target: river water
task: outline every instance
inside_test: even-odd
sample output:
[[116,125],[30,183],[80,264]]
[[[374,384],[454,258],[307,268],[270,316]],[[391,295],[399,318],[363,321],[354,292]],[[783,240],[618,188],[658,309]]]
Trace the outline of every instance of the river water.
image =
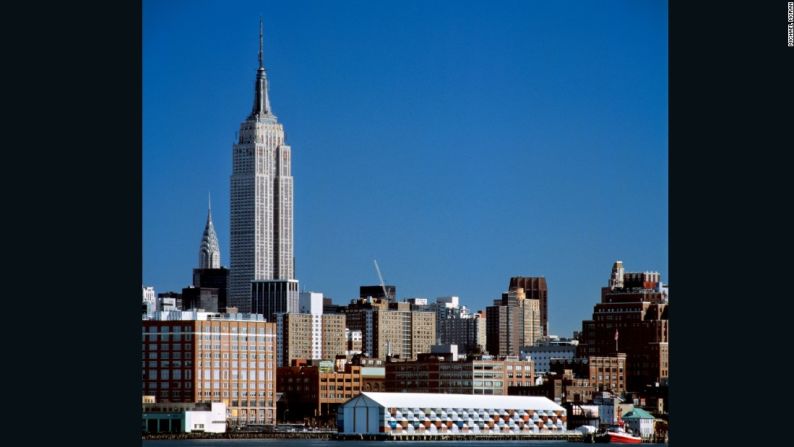
[[[461,442],[437,441],[412,442],[408,441],[349,441],[288,439],[290,440],[276,439],[249,439],[219,440],[208,439],[204,440],[169,440],[165,441],[153,440],[141,442],[143,447],[269,447],[283,446],[292,447],[340,447],[345,444],[355,447],[383,447],[387,445],[394,447],[425,447],[431,444],[456,446],[454,445],[463,443],[463,447],[516,447],[529,445],[547,447],[573,447],[579,443],[563,441],[468,441]],[[646,446],[662,446],[665,444],[642,444]]]

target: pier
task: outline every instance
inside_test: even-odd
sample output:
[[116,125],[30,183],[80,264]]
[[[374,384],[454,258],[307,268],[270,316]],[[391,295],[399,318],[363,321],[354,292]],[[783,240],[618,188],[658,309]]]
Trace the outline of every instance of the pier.
[[507,441],[520,440],[524,441],[535,440],[556,440],[576,442],[589,442],[581,432],[522,434],[406,434],[400,435],[372,434],[324,432],[310,432],[238,432],[216,433],[160,433],[146,434],[142,435],[142,440],[176,440],[199,439],[315,439],[349,441],[361,440],[366,441],[475,441],[498,440]]
[[585,438],[583,434],[579,432],[564,432],[562,433],[543,433],[521,434],[402,434],[398,435],[390,434],[380,434],[338,433],[332,439],[348,441],[358,440],[373,441],[377,440],[400,441],[488,441],[497,440],[506,441],[521,440],[519,441],[558,440],[576,442],[584,442]]

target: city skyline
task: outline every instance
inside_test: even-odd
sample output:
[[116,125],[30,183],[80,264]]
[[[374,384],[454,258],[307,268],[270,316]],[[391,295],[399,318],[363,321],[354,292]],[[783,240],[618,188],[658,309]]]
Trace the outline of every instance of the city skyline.
[[[265,56],[273,101],[294,145],[296,273],[303,289],[320,291],[342,304],[356,296],[359,285],[378,283],[371,261],[378,258],[387,283],[398,286],[401,297],[458,295],[470,309],[482,309],[506,290],[511,276],[544,276],[548,280],[550,333],[567,336],[590,314],[614,261],[621,258],[630,270],[658,270],[667,281],[667,13],[665,1],[655,9],[618,1],[599,8],[580,4],[583,18],[565,16],[563,7],[533,3],[485,10],[439,5],[420,8],[413,2],[399,12],[394,4],[375,5],[349,19],[354,3],[344,3],[333,8],[319,4],[304,15],[279,4],[249,4],[235,12],[198,6],[151,5],[144,3],[144,283],[160,291],[179,290],[189,282],[207,189],[217,198],[213,213],[221,248],[229,247],[228,177],[231,173],[229,145],[250,101],[251,73],[256,64],[257,22],[261,12],[265,21]],[[353,40],[358,36],[381,39],[379,48],[389,55],[413,56],[408,60],[369,54],[376,44]],[[570,37],[554,27],[563,21],[582,26]],[[195,170],[199,180],[171,186],[170,174],[180,181]],[[418,13],[418,20],[399,28],[400,19]],[[289,30],[296,23],[308,31],[296,35]],[[575,40],[588,35],[587,45]]]

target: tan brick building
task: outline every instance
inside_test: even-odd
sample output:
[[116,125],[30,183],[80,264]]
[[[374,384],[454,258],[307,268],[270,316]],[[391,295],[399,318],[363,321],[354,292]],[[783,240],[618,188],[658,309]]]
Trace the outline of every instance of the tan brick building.
[[386,392],[393,392],[502,395],[507,395],[508,386],[530,386],[534,384],[534,372],[531,360],[521,361],[517,359],[496,360],[486,356],[474,359],[451,361],[451,357],[439,354],[422,354],[417,361],[386,362]]
[[224,402],[227,407],[227,421],[233,425],[258,425],[275,423],[276,359],[276,324],[265,322],[260,314],[221,314],[193,311],[167,311],[145,316],[142,322],[142,377],[143,395],[155,395],[158,402]]
[[293,360],[300,359],[325,359],[334,360],[337,355],[345,355],[347,345],[345,335],[345,314],[338,314],[285,313],[276,315],[277,332],[278,336],[277,345],[278,366],[290,365]]
[[386,359],[389,354],[404,359],[416,359],[419,353],[430,353],[430,347],[435,343],[436,331],[436,317],[435,312],[422,311],[410,311],[410,303],[389,303],[375,299],[368,300],[363,299],[350,305],[346,312],[348,329],[352,331],[358,330],[362,331],[362,351],[372,358]]
[[542,335],[541,300],[528,297],[523,288],[517,287],[502,295],[501,299],[494,300],[494,305],[486,307],[486,329],[487,333],[486,345],[488,354],[502,356],[512,356],[519,355],[522,348],[526,346],[532,346]]
[[590,385],[595,387],[599,390],[606,391],[619,395],[626,391],[626,353],[620,353],[612,356],[592,356],[588,357],[588,366],[589,372],[588,376]]
[[333,360],[340,355],[345,355],[347,350],[347,341],[345,333],[346,325],[346,319],[344,314],[323,314],[322,319],[321,335],[322,337],[321,346],[322,350],[320,358]]

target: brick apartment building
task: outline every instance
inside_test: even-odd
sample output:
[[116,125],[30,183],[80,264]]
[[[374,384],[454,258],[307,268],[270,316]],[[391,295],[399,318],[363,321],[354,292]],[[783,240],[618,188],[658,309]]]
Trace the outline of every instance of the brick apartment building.
[[227,407],[227,421],[232,425],[262,425],[275,423],[276,362],[276,324],[265,322],[260,314],[222,314],[194,311],[165,311],[144,315],[142,323],[142,379],[143,395],[155,395],[157,402],[187,402],[200,403],[223,402]]
[[453,362],[450,355],[434,354],[421,354],[417,361],[386,362],[386,392],[393,392],[506,395],[509,386],[529,386],[534,384],[534,374],[532,362],[528,360],[508,359],[496,360],[487,355]]
[[334,370],[333,362],[310,362],[299,359],[292,362],[292,366],[278,368],[278,379],[277,391],[283,395],[279,401],[279,414],[282,420],[291,421],[309,421],[312,425],[327,426],[333,426],[335,422],[336,411],[339,405],[360,394],[363,388],[362,366],[346,364],[341,372]]

